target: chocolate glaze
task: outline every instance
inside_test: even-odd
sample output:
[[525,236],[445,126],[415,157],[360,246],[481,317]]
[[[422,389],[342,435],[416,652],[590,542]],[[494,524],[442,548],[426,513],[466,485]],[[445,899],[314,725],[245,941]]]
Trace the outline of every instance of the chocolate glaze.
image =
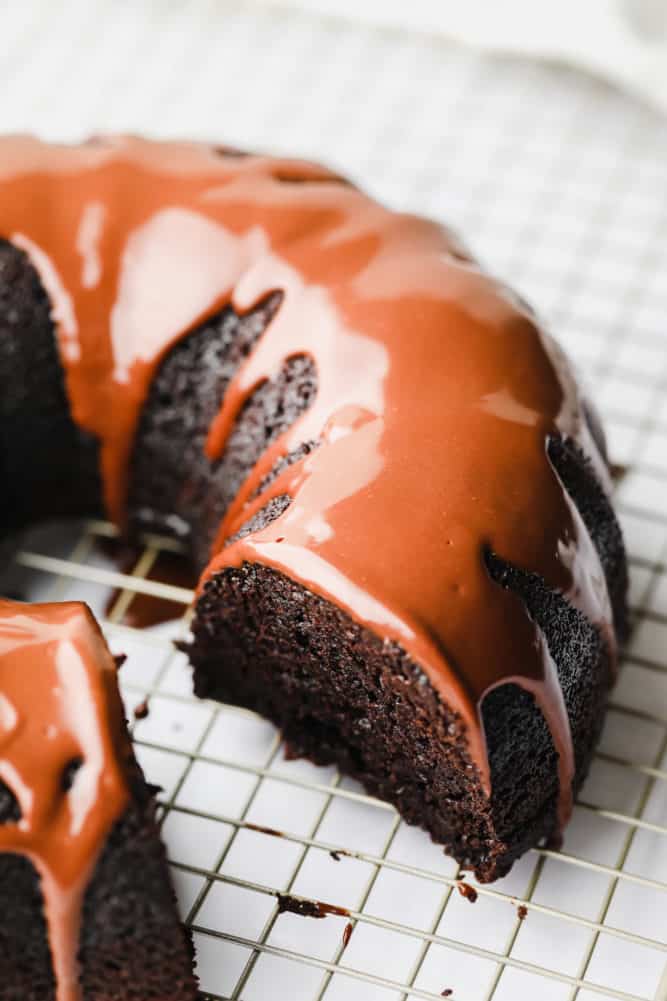
[[77,958],[81,907],[87,883],[113,823],[119,818],[128,800],[124,763],[129,751],[124,739],[123,713],[116,686],[116,665],[88,608],[80,603],[23,605],[0,600],[0,778],[16,797],[21,818],[0,826],[0,852],[20,853],[31,860],[40,876],[57,990],[57,1001],[75,1001],[80,997]]
[[[98,140],[80,147],[48,146],[22,136],[0,142],[0,234],[26,250],[51,297],[74,419],[99,439],[108,514],[122,524],[128,465],[137,421],[155,369],[172,344],[228,302],[244,313],[277,289],[283,293],[279,308],[230,386],[205,444],[209,459],[220,457],[243,404],[293,356],[310,356],[316,365],[318,389],[314,403],[262,455],[227,512],[203,578],[246,561],[270,565],[341,607],[360,623],[401,644],[467,726],[470,754],[488,794],[492,791],[479,705],[487,692],[510,681],[532,692],[551,730],[559,761],[561,826],[571,811],[574,759],[569,724],[555,666],[541,633],[518,596],[494,582],[486,570],[485,551],[540,576],[600,626],[614,660],[612,619],[604,576],[588,531],[547,456],[550,436],[571,436],[590,458],[605,488],[609,485],[606,464],[588,428],[578,390],[562,354],[514,294],[482,273],[449,231],[425,219],[390,212],[332,173],[304,162],[228,154],[224,149],[190,144],[161,144],[126,138]],[[270,525],[223,545],[267,503],[282,494],[292,498],[289,507]],[[260,487],[279,459],[309,440],[321,445]]]
[[474,887],[464,881],[460,880],[455,883],[459,894],[471,903],[475,903],[478,897],[478,892]]

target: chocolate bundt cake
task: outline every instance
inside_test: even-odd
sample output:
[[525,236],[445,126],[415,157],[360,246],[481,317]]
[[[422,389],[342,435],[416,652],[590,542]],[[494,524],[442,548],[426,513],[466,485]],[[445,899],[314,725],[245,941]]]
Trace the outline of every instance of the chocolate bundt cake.
[[116,684],[116,665],[87,606],[77,603],[26,605],[4,600],[0,602],[0,999],[7,1001],[193,1001],[198,996],[192,971],[192,944],[181,925],[156,824],[153,797],[132,755]]
[[603,436],[560,351],[522,301],[484,273],[448,231],[432,222],[386,210],[345,180],[317,166],[201,145],[152,143],[135,139],[97,140],[73,149],[15,137],[0,144],[0,457],[3,471],[2,522],[8,531],[44,514],[103,510],[129,534],[154,529],[181,537],[202,573],[189,648],[197,694],[257,709],[280,726],[294,753],[337,765],[422,827],[483,881],[499,877],[531,844],[560,835],[600,731],[625,615],[626,565],[621,534],[612,509]]

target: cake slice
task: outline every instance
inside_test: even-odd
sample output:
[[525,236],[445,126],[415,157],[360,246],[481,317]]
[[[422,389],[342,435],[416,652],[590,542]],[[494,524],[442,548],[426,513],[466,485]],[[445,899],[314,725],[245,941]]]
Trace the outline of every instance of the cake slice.
[[194,1001],[198,993],[192,970],[192,945],[188,932],[181,926],[155,817],[155,800],[132,753],[117,687],[116,664],[88,607],[81,603],[25,605],[4,600],[0,602],[0,1000],[9,1001]]

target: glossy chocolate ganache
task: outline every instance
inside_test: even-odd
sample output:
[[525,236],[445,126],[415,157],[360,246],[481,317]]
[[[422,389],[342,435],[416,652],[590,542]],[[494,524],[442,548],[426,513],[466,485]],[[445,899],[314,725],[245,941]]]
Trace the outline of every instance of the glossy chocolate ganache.
[[[392,212],[327,170],[300,161],[244,156],[203,145],[108,138],[76,147],[46,145],[27,137],[0,142],[0,235],[26,251],[50,296],[73,419],[99,440],[105,500],[109,515],[122,526],[135,430],[156,369],[172,345],[229,303],[241,315],[277,291],[281,303],[226,391],[221,410],[211,424],[205,448],[210,460],[221,456],[245,402],[292,357],[307,356],[317,371],[317,393],[307,410],[264,451],[227,512],[203,578],[246,562],[272,567],[344,609],[354,620],[404,648],[466,725],[469,751],[488,793],[490,780],[480,707],[484,694],[510,680],[532,693],[548,724],[559,756],[561,825],[571,810],[574,759],[569,724],[556,669],[541,632],[518,595],[493,580],[486,565],[489,553],[542,578],[600,628],[613,659],[612,613],[600,561],[584,523],[549,459],[551,438],[571,439],[593,463],[599,481],[608,489],[607,468],[584,418],[583,403],[566,363],[550,338],[539,330],[530,311],[503,286],[485,275],[445,228],[420,218]],[[234,535],[272,498],[287,495],[292,501],[276,521],[239,538]],[[304,442],[320,444],[270,478],[266,476]]]
[[116,665],[87,606],[77,603],[27,605],[0,600],[0,779],[15,800],[11,819],[0,825],[0,851],[24,855],[32,862],[40,878],[58,1001],[76,1001],[80,995],[77,957],[82,906],[86,889],[114,821],[118,820],[129,799],[125,771],[129,752],[124,729],[123,713],[116,685]]

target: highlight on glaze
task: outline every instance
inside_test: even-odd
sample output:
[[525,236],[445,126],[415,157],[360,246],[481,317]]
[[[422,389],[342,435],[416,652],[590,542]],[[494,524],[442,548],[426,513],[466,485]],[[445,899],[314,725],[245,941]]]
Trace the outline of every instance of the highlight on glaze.
[[[544,579],[610,637],[612,617],[604,574],[585,525],[549,460],[546,446],[553,437],[570,438],[589,456],[603,485],[609,484],[605,464],[584,420],[581,399],[563,356],[514,295],[482,273],[447,229],[421,218],[391,212],[334,174],[304,162],[235,155],[204,145],[113,138],[76,147],[52,146],[22,137],[0,141],[0,235],[25,249],[50,296],[74,421],[99,439],[105,499],[109,516],[122,525],[130,457],[137,423],[155,371],[172,345],[228,303],[243,314],[276,290],[283,294],[279,307],[230,385],[205,445],[211,462],[220,457],[244,403],[293,356],[308,356],[317,371],[317,393],[310,407],[262,454],[227,513],[201,584],[223,568],[253,561],[276,569],[343,608],[359,623],[400,644],[423,669],[438,693],[466,722],[469,751],[488,795],[492,791],[480,710],[485,693],[510,680],[532,693],[551,731],[559,762],[561,826],[571,811],[574,754],[563,694],[544,638],[519,597],[492,580],[485,563],[485,551]],[[260,509],[280,494],[292,498],[286,510],[266,527],[225,544]],[[320,445],[264,485],[277,460],[311,440]]]
[[79,1001],[81,995],[77,959],[81,911],[86,888],[113,823],[119,818],[129,798],[124,767],[129,747],[120,743],[124,733],[123,714],[116,686],[116,665],[93,617],[85,605],[78,602],[28,605],[0,599],[0,778],[15,797],[19,817],[0,825],[0,851],[25,855],[33,864],[40,878],[58,1001]]

